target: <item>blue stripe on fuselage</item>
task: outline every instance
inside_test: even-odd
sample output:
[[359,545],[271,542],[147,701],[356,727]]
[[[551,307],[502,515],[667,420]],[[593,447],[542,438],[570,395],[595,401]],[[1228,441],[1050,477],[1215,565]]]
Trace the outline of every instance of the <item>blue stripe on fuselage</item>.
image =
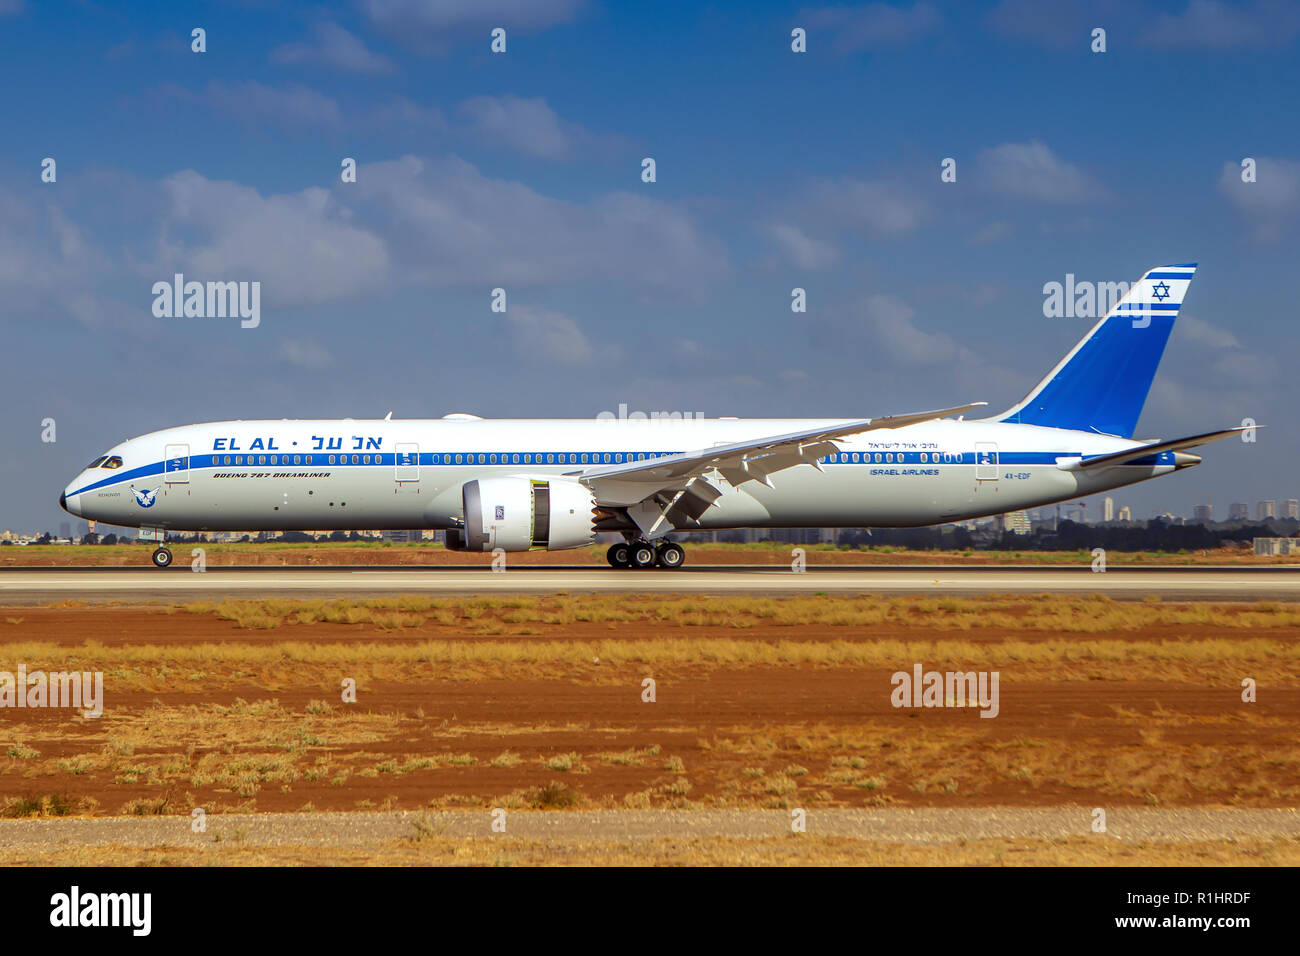
[[[455,467],[522,468],[619,464],[633,460],[627,456],[647,455],[646,460],[680,453],[676,452],[658,452],[586,453],[589,458],[601,457],[601,461],[513,461],[515,455],[581,457],[584,452],[495,452],[425,452],[419,454],[419,465],[423,467]],[[974,452],[841,452],[821,460],[827,465],[869,465],[902,464],[937,466],[972,466],[978,463]],[[189,470],[255,469],[259,470],[395,467],[395,455],[391,453],[370,453],[371,461],[352,464],[350,455],[337,455],[335,463],[329,463],[326,455],[313,453],[311,463],[285,464],[224,464],[225,455],[191,455]],[[998,452],[997,461],[984,463],[1002,465],[1055,465],[1060,458],[1083,457],[1077,452],[1007,452]],[[121,483],[164,474],[165,462],[161,460],[89,484],[71,494],[76,495]],[[1124,464],[1147,466],[1173,463],[1173,452],[1163,452],[1156,455],[1130,461]],[[625,456],[623,462],[603,461],[605,454]],[[482,455],[489,460],[482,462],[472,460],[454,461],[457,454],[468,460]],[[494,462],[489,459],[494,453],[499,460]],[[315,458],[326,458],[326,462],[317,462]]]

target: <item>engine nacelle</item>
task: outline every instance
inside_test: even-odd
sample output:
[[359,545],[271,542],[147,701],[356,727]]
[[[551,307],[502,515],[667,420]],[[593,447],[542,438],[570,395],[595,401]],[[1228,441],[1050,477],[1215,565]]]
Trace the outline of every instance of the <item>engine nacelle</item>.
[[468,481],[462,487],[464,515],[463,544],[466,551],[490,552],[498,548],[511,552],[540,548],[555,550],[586,546],[593,542],[595,501],[589,489],[577,481],[550,478],[504,477]]

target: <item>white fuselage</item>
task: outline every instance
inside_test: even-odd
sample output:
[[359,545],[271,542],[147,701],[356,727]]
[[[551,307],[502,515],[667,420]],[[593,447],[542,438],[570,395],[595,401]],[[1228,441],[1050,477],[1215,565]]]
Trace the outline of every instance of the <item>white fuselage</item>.
[[[832,425],[841,420],[783,419],[602,421],[596,420],[344,420],[223,421],[168,429],[125,441],[107,453],[121,459],[120,467],[85,469],[65,490],[65,506],[72,514],[115,525],[166,530],[322,530],[451,528],[462,524],[462,485],[470,480],[511,476],[573,480],[593,465],[709,448],[714,445]],[[782,527],[895,527],[922,526],[1034,507],[1149,479],[1195,462],[1193,456],[1165,453],[1133,463],[1087,471],[1069,470],[1069,460],[1135,448],[1140,442],[1092,433],[990,421],[939,420],[836,439],[841,451],[815,466],[802,465],[771,475],[771,487],[753,480],[736,487],[719,480],[723,495],[699,518],[699,528]]]

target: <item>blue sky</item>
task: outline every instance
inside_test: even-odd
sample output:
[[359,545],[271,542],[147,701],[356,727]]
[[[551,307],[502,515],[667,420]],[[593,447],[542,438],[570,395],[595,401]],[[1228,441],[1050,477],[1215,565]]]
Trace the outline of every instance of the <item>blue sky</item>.
[[[0,524],[22,530],[58,526],[57,492],[80,465],[119,439],[175,424],[228,418],[434,416],[457,410],[492,416],[587,416],[628,406],[743,416],[871,416],[985,399],[998,409],[1014,403],[1087,330],[1088,320],[1043,317],[1043,284],[1062,280],[1131,281],[1155,264],[1201,263],[1138,431],[1141,437],[1171,437],[1252,419],[1268,425],[1256,443],[1213,446],[1202,467],[1116,494],[1139,518],[1212,500],[1220,517],[1230,501],[1300,497],[1289,357],[1297,342],[1292,274],[1300,204],[1300,4],[1272,2],[733,4],[606,4],[576,0],[371,0],[326,6],[253,2],[118,5],[0,0],[6,115],[0,134],[0,275],[7,368],[0,390],[9,442]],[[253,330],[226,319],[155,319],[151,286],[178,271],[190,278],[262,282],[262,324]],[[489,311],[491,288],[507,289],[507,315]],[[807,289],[808,313],[791,313],[790,290]],[[357,159],[358,182],[340,182],[342,157]],[[490,32],[507,29],[507,53],[489,52]],[[1257,182],[1240,183],[1242,158],[1257,160]],[[940,182],[942,158],[957,160],[957,182]],[[807,30],[808,52],[791,52],[792,28]],[[57,183],[40,182],[43,158],[57,160]],[[55,418],[58,442],[42,444],[40,422]],[[192,28],[206,29],[207,52],[190,51]],[[657,182],[641,182],[641,159],[656,159]],[[1090,51],[1092,28],[1106,29],[1106,53]]]

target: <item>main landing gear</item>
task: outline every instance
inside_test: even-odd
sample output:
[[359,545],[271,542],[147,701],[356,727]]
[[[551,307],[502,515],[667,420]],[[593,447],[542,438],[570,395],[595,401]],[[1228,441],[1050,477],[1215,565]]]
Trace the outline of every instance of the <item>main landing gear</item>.
[[673,570],[681,567],[685,559],[684,549],[676,543],[664,541],[657,545],[642,541],[619,542],[611,546],[607,553],[608,564],[616,568],[627,568],[646,569],[657,567]]
[[169,549],[161,545],[153,551],[151,558],[154,566],[163,569],[170,567],[173,559],[172,554]]

